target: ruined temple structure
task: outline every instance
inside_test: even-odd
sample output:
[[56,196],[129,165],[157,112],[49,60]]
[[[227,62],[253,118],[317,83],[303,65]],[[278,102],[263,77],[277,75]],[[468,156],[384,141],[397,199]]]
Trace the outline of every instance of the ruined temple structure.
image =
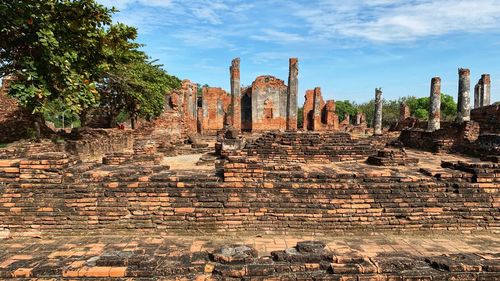
[[270,131],[297,131],[297,103],[298,81],[298,60],[291,57],[289,65],[289,77],[288,81],[289,85],[287,86],[284,81],[269,75],[261,76],[257,77],[250,87],[243,88],[241,99],[241,129],[245,131],[257,132]]
[[199,133],[206,134],[215,135],[217,131],[222,129],[224,125],[224,122],[227,117],[228,112],[231,101],[231,97],[222,88],[202,87],[202,98],[201,115],[198,116],[198,121],[200,124],[200,128]]
[[280,130],[286,129],[286,117],[287,111],[286,107],[287,103],[287,87],[284,82],[284,81],[272,76],[258,76],[250,87],[245,88],[242,94],[242,108],[244,108],[244,113],[242,116],[242,129],[248,131],[257,132],[257,131]]
[[[296,129],[297,60],[291,59],[288,83],[273,76],[259,76],[248,88],[241,88],[239,80],[239,58],[231,63],[231,94],[219,88],[204,87],[184,79],[181,88],[166,96],[163,115],[135,130],[82,128],[76,138],[13,142],[0,149],[0,280],[227,280],[231,281],[312,280],[500,280],[500,248],[498,237],[500,227],[500,104],[486,105],[470,110],[468,100],[467,70],[460,70],[459,117],[455,122],[440,122],[440,78],[432,78],[429,111],[432,119],[389,133],[382,126],[382,91],[376,88],[374,128],[367,128],[366,114],[359,112],[353,126],[348,114],[340,124],[334,100],[323,101],[320,88],[307,91],[304,109],[304,132]],[[11,113],[11,102],[0,92],[0,121]],[[405,107],[399,123],[411,120]]]
[[339,118],[335,112],[336,108],[335,101],[331,100],[327,100],[325,104],[321,92],[321,88],[318,87],[313,90],[307,90],[305,96],[305,100],[303,108],[303,130],[312,131],[339,131]]

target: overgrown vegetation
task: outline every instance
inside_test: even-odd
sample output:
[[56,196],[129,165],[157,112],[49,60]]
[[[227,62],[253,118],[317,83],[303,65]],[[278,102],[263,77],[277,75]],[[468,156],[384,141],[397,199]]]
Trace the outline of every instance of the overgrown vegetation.
[[93,0],[43,0],[25,1],[0,1],[0,77],[12,76],[16,78],[11,84],[9,94],[17,99],[19,103],[35,114],[50,120],[57,124],[63,121],[54,116],[59,116],[63,113],[70,117],[68,122],[74,122],[73,117],[84,123],[87,112],[93,107],[103,106],[110,115],[110,125],[123,112],[133,120],[138,117],[149,119],[159,115],[163,109],[164,95],[170,90],[180,86],[180,81],[175,77],[169,75],[158,65],[153,64],[144,52],[139,50],[141,45],[135,42],[137,35],[137,29],[121,24],[112,24],[111,17],[115,10],[106,8]]

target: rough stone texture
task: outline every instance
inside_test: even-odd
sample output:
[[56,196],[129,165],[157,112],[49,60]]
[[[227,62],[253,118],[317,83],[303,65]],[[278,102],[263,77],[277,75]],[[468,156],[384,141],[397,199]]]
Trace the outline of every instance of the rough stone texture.
[[375,135],[382,135],[382,106],[383,108],[382,92],[381,88],[377,88],[375,91],[375,107],[373,123],[374,132],[372,133]]
[[457,116],[457,122],[462,123],[470,120],[470,70],[468,69],[461,68],[458,70],[459,74],[459,84],[457,108],[458,109]]
[[428,126],[427,130],[432,132],[440,129],[441,109],[441,78],[436,77],[431,79],[430,101]]
[[400,106],[400,114],[399,121],[403,121],[411,117],[411,114],[409,106],[405,103],[401,103]]
[[240,70],[240,58],[235,58],[232,62],[230,69],[231,87],[231,111],[230,113],[232,126],[237,130],[241,130],[241,97]]
[[298,90],[298,76],[299,72],[298,65],[298,58],[290,58],[289,63],[289,72],[287,96],[287,114],[286,129],[290,131],[297,131],[297,112]]
[[202,109],[203,113],[201,123],[201,134],[216,135],[218,130],[220,130],[223,128],[225,119],[228,112],[229,107],[231,103],[231,96],[226,93],[223,89],[219,88],[203,87],[202,92]]
[[[252,83],[252,87],[248,89],[246,95],[250,97],[249,99],[243,99],[244,102],[250,102],[251,106],[251,113],[250,128],[246,127],[245,129],[255,132],[275,130],[284,131],[286,128],[286,122],[287,92],[287,87],[284,83],[284,81],[272,76],[260,76]],[[242,106],[243,107],[248,108],[248,106]]]

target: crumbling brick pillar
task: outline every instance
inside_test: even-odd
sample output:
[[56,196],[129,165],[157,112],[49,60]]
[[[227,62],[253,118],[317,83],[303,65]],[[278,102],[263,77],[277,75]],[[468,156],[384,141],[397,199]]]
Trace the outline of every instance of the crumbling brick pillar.
[[349,123],[350,125],[350,117],[349,113],[345,113],[344,116],[344,123],[348,125]]
[[381,88],[376,88],[375,93],[375,110],[374,114],[373,123],[374,135],[382,135],[382,111],[383,107],[382,92]]
[[480,100],[479,107],[488,106],[491,104],[491,79],[489,74],[483,74],[480,81],[480,93],[479,98],[480,96]]
[[288,80],[287,103],[287,111],[286,126],[286,130],[291,131],[297,131],[297,110],[298,88],[298,58],[290,58],[289,63],[289,76]]
[[356,115],[356,118],[355,125],[361,125],[362,121],[361,123],[362,119],[362,112],[358,112]]
[[313,114],[313,118],[312,122],[313,124],[313,131],[320,131],[322,126],[321,117],[322,110],[321,101],[321,88],[317,87],[314,89],[314,93]]
[[240,58],[235,58],[232,62],[230,69],[231,97],[231,104],[230,121],[232,124],[233,128],[237,130],[241,130],[241,96],[240,73]]
[[339,119],[335,112],[336,110],[336,105],[334,100],[328,100],[325,105],[325,119],[327,128],[331,130],[336,131],[339,129]]
[[440,109],[441,105],[441,78],[437,77],[433,77],[431,81],[430,98],[429,114],[428,125],[428,131],[432,132],[440,129],[440,123],[441,113]]
[[457,110],[458,108],[457,117],[457,123],[462,123],[470,120],[470,70],[468,69],[461,68],[458,70],[459,74],[459,82],[458,101]]
[[403,121],[410,117],[411,115],[409,106],[405,103],[404,102],[400,104],[400,116],[399,120],[402,121]]

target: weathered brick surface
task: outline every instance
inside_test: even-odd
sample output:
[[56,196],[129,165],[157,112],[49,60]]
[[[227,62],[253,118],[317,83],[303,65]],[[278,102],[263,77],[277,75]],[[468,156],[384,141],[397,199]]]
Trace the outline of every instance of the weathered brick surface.
[[250,98],[246,99],[242,99],[242,110],[246,110],[250,109],[251,114],[247,115],[243,113],[243,116],[247,118],[249,117],[252,119],[242,122],[246,125],[243,129],[255,132],[275,130],[282,131],[286,129],[287,106],[287,87],[284,82],[284,81],[272,76],[266,75],[268,76],[260,76],[256,78],[251,87],[246,89],[245,94]]
[[[325,141],[320,134],[283,133],[275,136],[265,136],[243,150],[241,155],[230,156],[223,171],[223,178],[215,174],[179,173],[159,165],[133,164],[114,166],[79,164],[71,157],[63,153],[47,153],[0,161],[0,228],[8,229],[15,235],[62,231],[76,233],[90,231],[111,231],[117,229],[136,229],[165,232],[177,230],[232,231],[271,231],[306,230],[320,232],[366,230],[434,230],[439,229],[460,230],[499,229],[500,201],[499,169],[498,164],[483,165],[462,163],[444,164],[439,175],[427,170],[419,177],[383,170],[352,171],[338,172],[326,167],[318,170],[307,170],[305,163],[340,161],[355,159],[373,151],[370,145],[354,142],[342,134],[337,135],[337,143],[351,143],[340,147]],[[276,144],[270,147],[265,141],[271,141]]]
[[231,96],[222,89],[220,88],[203,87],[202,92],[202,116],[199,116],[199,121],[201,125],[201,134],[215,135],[217,131],[222,129],[224,125],[224,121],[228,112],[231,101]]
[[[496,253],[475,252],[471,253],[453,253],[437,255],[424,255],[395,250],[374,255],[366,255],[344,246],[326,246],[322,241],[303,241],[288,245],[283,244],[270,253],[260,253],[251,245],[226,243],[221,246],[219,242],[207,249],[202,241],[195,241],[190,247],[180,239],[143,237],[104,237],[93,243],[96,237],[72,239],[70,244],[59,238],[33,243],[30,248],[9,243],[9,250],[17,249],[25,252],[30,249],[29,254],[15,254],[7,252],[4,260],[0,259],[0,278],[19,280],[210,280],[381,280],[497,280],[500,275],[500,256]],[[64,245],[53,245],[60,242]]]
[[431,132],[416,129],[416,130],[407,129],[402,131],[400,136],[400,140],[405,146],[409,147],[438,152],[463,151],[464,148],[478,140],[480,132],[480,126],[478,122],[468,121],[461,124],[450,124],[438,130]]
[[335,101],[331,100],[327,100],[325,104],[322,96],[321,89],[318,87],[313,90],[307,90],[305,96],[305,100],[303,108],[304,111],[303,116],[303,129],[311,131],[339,131],[339,118],[335,112],[336,108]]
[[471,110],[471,119],[476,122],[480,124],[482,134],[500,134],[500,105],[495,105],[485,106]]

